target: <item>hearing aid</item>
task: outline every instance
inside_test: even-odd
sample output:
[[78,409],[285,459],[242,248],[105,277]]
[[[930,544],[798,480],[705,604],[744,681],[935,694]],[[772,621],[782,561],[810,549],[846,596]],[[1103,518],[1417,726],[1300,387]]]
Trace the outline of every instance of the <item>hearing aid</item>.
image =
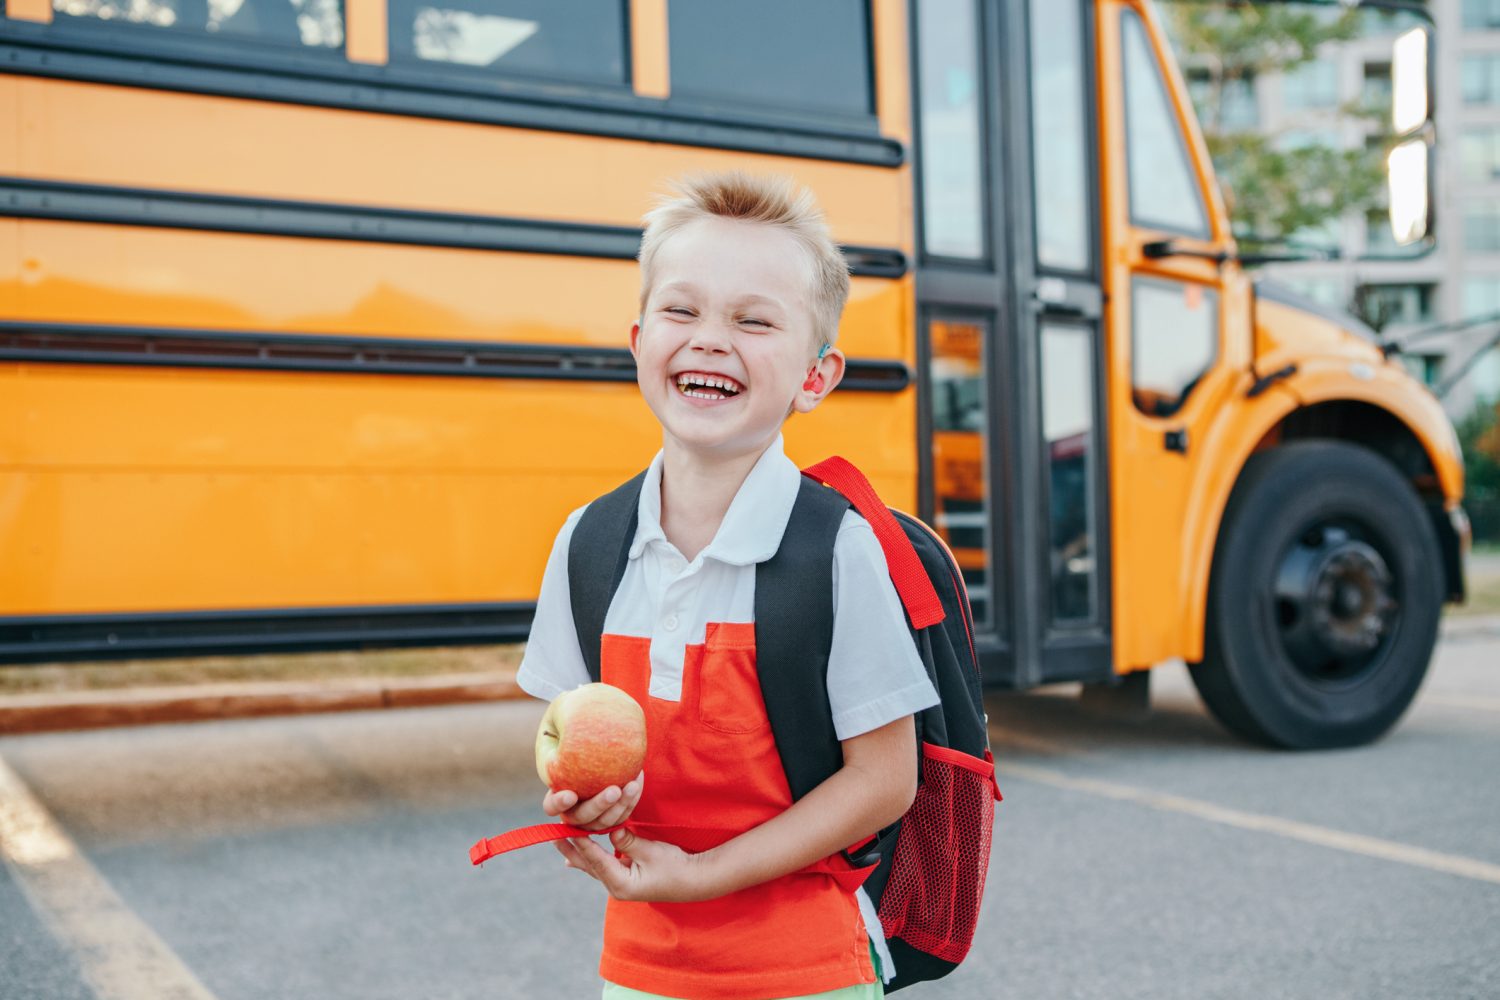
[[[808,377],[804,382],[802,388],[807,391],[816,392],[821,392],[824,385],[823,375],[814,368],[810,369]],[[820,362],[830,349],[832,345],[824,343],[818,352],[817,359]]]

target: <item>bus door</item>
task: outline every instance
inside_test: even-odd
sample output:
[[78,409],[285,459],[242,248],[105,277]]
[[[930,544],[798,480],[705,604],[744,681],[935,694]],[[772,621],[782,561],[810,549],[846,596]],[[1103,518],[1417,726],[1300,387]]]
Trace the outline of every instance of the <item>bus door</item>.
[[918,206],[917,288],[921,410],[919,437],[922,513],[944,535],[962,568],[975,612],[977,641],[987,683],[1022,688],[1053,681],[1102,679],[1112,672],[1099,261],[1091,4],[1081,0],[1023,5],[961,0],[913,0],[913,28]]
[[1113,554],[1120,578],[1131,581],[1117,602],[1116,657],[1122,668],[1146,667],[1192,647],[1181,605],[1184,570],[1195,554],[1184,547],[1191,526],[1216,513],[1192,502],[1195,480],[1216,456],[1209,431],[1249,365],[1247,285],[1237,266],[1222,259],[1233,247],[1206,148],[1196,132],[1191,104],[1154,10],[1135,0],[1110,0],[1100,5],[1100,68],[1107,97],[1100,162],[1107,210],[1102,225],[1111,253],[1107,272],[1112,453],[1115,458],[1114,513],[1121,530]]

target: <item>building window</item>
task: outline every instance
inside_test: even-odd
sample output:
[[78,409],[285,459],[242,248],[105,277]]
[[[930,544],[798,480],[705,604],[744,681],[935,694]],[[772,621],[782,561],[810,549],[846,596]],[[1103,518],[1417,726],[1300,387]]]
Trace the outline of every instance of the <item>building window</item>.
[[1469,318],[1496,313],[1500,313],[1500,273],[1488,275],[1470,275],[1464,279],[1462,300],[1464,317]]
[[1316,59],[1298,66],[1283,76],[1283,102],[1288,109],[1317,109],[1330,108],[1337,104],[1338,98],[1337,66],[1330,60]]
[[1464,245],[1466,250],[1481,253],[1489,253],[1500,252],[1500,205],[1490,202],[1472,204],[1466,207],[1464,213]]
[[668,4],[670,74],[672,95],[721,102],[857,116],[873,115],[869,9],[866,0],[820,0],[814,4],[795,0],[692,0]]
[[1370,209],[1366,214],[1366,253],[1385,255],[1411,252],[1410,248],[1398,245],[1392,232],[1388,208],[1381,207]]
[[1500,128],[1466,128],[1459,136],[1459,153],[1461,178],[1466,182],[1485,183],[1500,180]]
[[1390,109],[1392,101],[1392,71],[1390,62],[1366,63],[1363,69],[1362,100],[1365,105],[1374,108]]
[[1485,403],[1492,403],[1500,399],[1500,348],[1491,347],[1470,370],[1468,377],[1471,381],[1474,398]]
[[1427,386],[1435,386],[1440,379],[1443,359],[1441,355],[1402,354],[1401,357],[1408,372]]
[[492,75],[624,85],[627,81],[625,6],[620,0],[389,0],[389,51],[392,64],[444,64],[488,71]]
[[1463,101],[1466,105],[1493,105],[1500,104],[1500,55],[1487,54],[1467,56],[1463,59],[1461,72]]
[[1429,283],[1405,283],[1401,284],[1367,284],[1360,286],[1358,293],[1363,305],[1361,313],[1373,321],[1372,325],[1382,328],[1388,325],[1426,322],[1435,319],[1436,285]]
[[54,13],[60,21],[91,22],[129,30],[139,27],[312,49],[341,51],[344,43],[344,14],[342,0],[53,0]]
[[1462,21],[1464,27],[1491,28],[1500,28],[1500,0],[1463,0],[1462,7]]
[[1259,126],[1259,113],[1254,77],[1238,77],[1223,80],[1220,93],[1215,95],[1212,77],[1206,70],[1188,69],[1186,76],[1189,91],[1198,114],[1206,130],[1220,132],[1253,130]]

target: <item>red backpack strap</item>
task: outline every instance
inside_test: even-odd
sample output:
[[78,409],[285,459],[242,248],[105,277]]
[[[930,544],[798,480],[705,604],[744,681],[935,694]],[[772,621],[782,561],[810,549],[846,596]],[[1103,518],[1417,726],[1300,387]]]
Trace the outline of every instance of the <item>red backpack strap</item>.
[[600,831],[593,831],[559,822],[518,828],[495,837],[479,840],[469,851],[472,865],[479,865],[500,854],[526,847],[557,840],[601,834],[608,834],[619,827],[614,827]]
[[901,526],[862,473],[842,457],[834,456],[803,470],[803,474],[836,489],[869,522],[883,550],[892,579],[914,628],[925,628],[943,621],[945,614],[939,597],[919,557]]

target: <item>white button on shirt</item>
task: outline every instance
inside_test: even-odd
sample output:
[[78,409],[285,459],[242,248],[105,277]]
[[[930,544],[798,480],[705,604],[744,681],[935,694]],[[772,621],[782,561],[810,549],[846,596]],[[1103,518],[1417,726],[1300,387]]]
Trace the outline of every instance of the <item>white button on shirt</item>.
[[[662,455],[658,452],[643,481],[636,532],[626,570],[605,617],[604,633],[650,638],[650,696],[679,702],[686,646],[703,644],[709,622],[751,623],[754,619],[755,564],[768,560],[778,549],[800,486],[801,472],[785,455],[779,435],[752,469],[731,504],[713,540],[689,563],[667,539],[660,525]],[[844,515],[835,544],[833,574],[834,628],[826,681],[836,736],[844,741],[936,704],[939,699],[918,656],[881,549],[869,524],[852,510]],[[534,622],[517,679],[523,690],[546,701],[589,680],[577,639],[569,596],[568,547],[582,508],[571,514],[557,536],[544,575]],[[861,889],[860,904],[889,978],[894,970],[870,902]]]

